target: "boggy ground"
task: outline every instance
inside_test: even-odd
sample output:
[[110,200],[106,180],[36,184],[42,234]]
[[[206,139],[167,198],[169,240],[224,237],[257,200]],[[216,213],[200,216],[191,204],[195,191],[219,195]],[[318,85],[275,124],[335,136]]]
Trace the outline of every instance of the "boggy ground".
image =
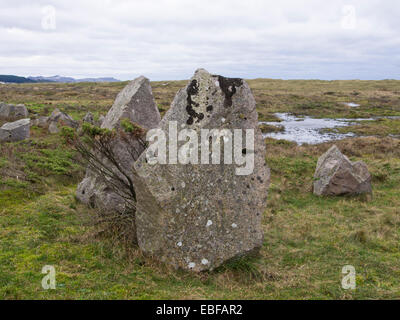
[[[267,161],[272,173],[268,207],[264,216],[265,240],[259,257],[232,262],[211,273],[195,274],[171,270],[143,256],[134,247],[126,250],[121,243],[110,237],[104,237],[90,219],[91,211],[75,201],[76,184],[83,178],[84,170],[77,162],[77,155],[56,135],[50,135],[43,129],[32,127],[31,139],[22,142],[0,144],[0,299],[181,299],[395,299],[400,297],[400,140],[386,136],[399,133],[397,120],[371,122],[360,133],[367,136],[343,140],[336,144],[353,160],[364,160],[368,165],[373,177],[374,196],[326,198],[315,197],[312,193],[313,174],[318,157],[330,147],[332,143],[299,146],[287,141],[267,139]],[[255,95],[261,119],[274,119],[273,112],[287,112],[318,117],[362,118],[385,115],[400,115],[400,81],[290,81],[258,79],[249,81]],[[25,103],[31,112],[47,116],[56,106],[80,120],[87,111],[92,111],[96,117],[107,112],[115,97],[126,83],[84,84],[37,84],[0,86],[0,101],[11,103]],[[154,95],[161,111],[165,112],[178,89],[185,85],[185,81],[152,82]],[[57,290],[44,291],[41,286],[42,270],[43,265],[54,265],[56,269]],[[342,266],[353,265],[357,273],[357,290],[342,290]],[[361,104],[360,108],[349,108],[341,102],[353,102]],[[383,131],[381,124],[391,129]]]

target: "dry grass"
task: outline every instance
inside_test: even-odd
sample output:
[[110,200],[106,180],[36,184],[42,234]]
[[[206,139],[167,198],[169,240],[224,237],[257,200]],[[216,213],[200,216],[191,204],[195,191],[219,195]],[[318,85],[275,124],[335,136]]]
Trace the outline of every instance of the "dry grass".
[[[104,234],[105,225],[95,226],[90,222],[95,212],[77,203],[74,196],[77,182],[83,177],[84,169],[76,165],[76,154],[62,143],[59,135],[48,135],[44,129],[32,128],[32,139],[19,143],[0,144],[0,298],[9,299],[294,299],[394,299],[400,297],[400,196],[400,140],[387,137],[368,137],[342,140],[336,143],[341,150],[353,160],[365,160],[373,176],[373,198],[361,197],[320,198],[312,194],[313,175],[318,157],[330,147],[332,143],[299,146],[287,141],[266,139],[267,151],[266,159],[272,173],[268,204],[263,221],[265,240],[259,256],[232,262],[212,272],[196,274],[173,270],[151,258],[143,256],[137,248],[127,245],[130,240]],[[255,95],[260,115],[267,121],[275,121],[274,112],[290,112],[321,116],[356,116],[392,114],[399,114],[400,91],[397,81],[288,81],[258,79],[248,81]],[[55,106],[79,119],[89,110],[97,116],[106,112],[125,83],[106,84],[70,84],[10,85],[0,86],[0,101],[27,104],[31,114],[48,115]],[[177,90],[184,86],[185,82],[168,81],[151,83],[160,110],[166,111]],[[355,265],[357,275],[357,290],[347,292],[341,288],[341,268],[347,264]],[[46,264],[55,265],[57,273],[57,290],[45,291],[41,288],[41,268]],[[362,106],[356,110],[344,106],[342,102],[359,102]]]

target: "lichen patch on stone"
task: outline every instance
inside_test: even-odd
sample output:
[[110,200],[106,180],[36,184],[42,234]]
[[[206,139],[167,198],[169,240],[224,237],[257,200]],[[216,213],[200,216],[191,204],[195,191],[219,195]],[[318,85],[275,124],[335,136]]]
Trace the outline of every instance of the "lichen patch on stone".
[[198,108],[200,103],[194,102],[193,97],[198,95],[199,91],[199,88],[197,80],[193,79],[187,88],[187,103],[186,110],[189,115],[189,117],[186,123],[189,125],[193,124],[196,118],[198,123],[199,122],[203,119],[204,119],[204,114],[202,113],[197,113],[194,108]]

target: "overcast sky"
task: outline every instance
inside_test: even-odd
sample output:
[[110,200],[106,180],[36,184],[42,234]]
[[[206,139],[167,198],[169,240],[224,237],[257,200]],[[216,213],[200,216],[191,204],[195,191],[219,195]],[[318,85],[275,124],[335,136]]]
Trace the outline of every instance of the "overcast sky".
[[132,79],[142,74],[153,80],[188,79],[196,69],[202,67],[213,73],[246,78],[323,79],[400,79],[400,0],[303,0],[240,0],[195,0],[83,0],[79,1],[65,0],[52,1],[0,0],[0,74],[12,74],[24,76],[53,75],[80,77],[110,76],[123,80]]

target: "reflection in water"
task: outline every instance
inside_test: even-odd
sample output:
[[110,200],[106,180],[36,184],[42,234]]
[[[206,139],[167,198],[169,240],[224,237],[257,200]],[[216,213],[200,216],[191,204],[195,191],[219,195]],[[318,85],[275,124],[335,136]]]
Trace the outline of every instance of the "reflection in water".
[[270,137],[276,139],[282,139],[297,142],[295,143],[302,144],[306,143],[311,144],[316,144],[333,140],[339,140],[348,137],[354,136],[354,133],[342,134],[331,132],[322,132],[322,129],[325,129],[348,126],[354,124],[354,120],[369,120],[367,119],[319,119],[308,117],[299,118],[295,116],[285,113],[276,113],[275,115],[280,118],[283,122],[260,122],[271,125],[275,125],[279,124],[285,128],[285,132],[277,132],[264,134],[264,137]]

